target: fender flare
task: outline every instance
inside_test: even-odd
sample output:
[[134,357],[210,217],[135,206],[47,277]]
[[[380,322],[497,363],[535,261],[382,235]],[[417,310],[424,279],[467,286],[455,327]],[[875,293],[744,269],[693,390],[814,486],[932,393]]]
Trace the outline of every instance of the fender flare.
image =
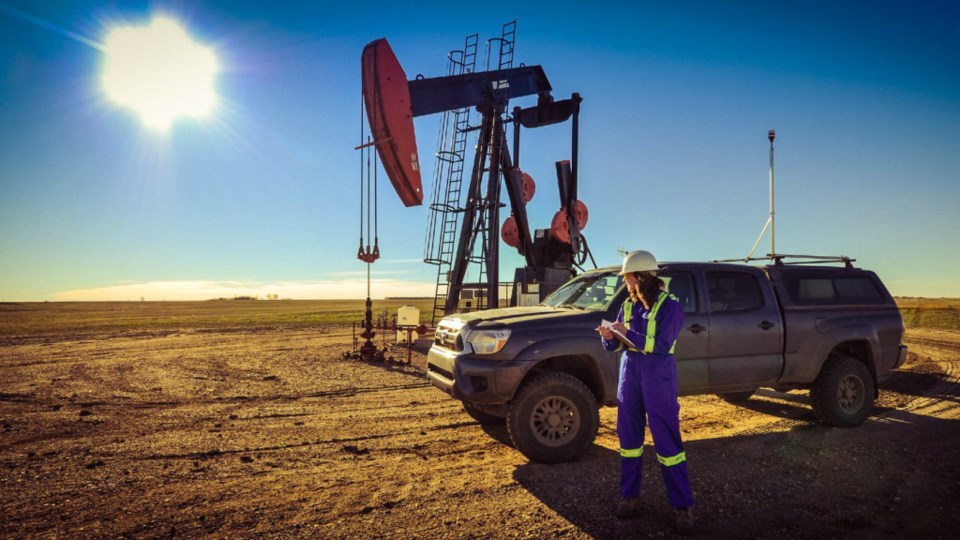
[[880,355],[879,337],[874,327],[866,324],[839,324],[834,328],[828,328],[823,334],[814,356],[818,364],[817,371],[818,377],[831,353],[840,345],[846,342],[865,342],[867,358],[861,358],[872,374],[876,384],[877,372],[876,362]]
[[[606,403],[607,382],[600,366],[602,359],[599,355],[612,354],[601,346],[599,337],[573,337],[545,340],[531,344],[517,355],[512,363],[523,366],[521,380],[525,379],[531,373],[543,367],[544,363],[557,358],[569,358],[578,357],[587,359],[583,367],[583,373],[577,373],[561,369],[559,371],[571,374],[581,380],[595,395],[599,404]],[[590,380],[583,380],[584,372]]]

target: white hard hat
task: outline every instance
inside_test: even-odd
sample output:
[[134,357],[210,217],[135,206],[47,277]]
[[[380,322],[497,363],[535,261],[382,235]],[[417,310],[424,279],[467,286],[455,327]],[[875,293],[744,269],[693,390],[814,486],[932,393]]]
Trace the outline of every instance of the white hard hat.
[[658,268],[658,264],[656,259],[650,252],[642,250],[639,250],[628,253],[624,258],[622,268],[618,275],[623,275],[635,272],[655,272]]

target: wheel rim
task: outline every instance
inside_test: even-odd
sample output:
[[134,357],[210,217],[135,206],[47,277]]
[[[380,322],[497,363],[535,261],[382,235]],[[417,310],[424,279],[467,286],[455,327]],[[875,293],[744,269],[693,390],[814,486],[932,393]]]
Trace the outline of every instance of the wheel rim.
[[530,426],[538,442],[551,447],[563,446],[578,432],[580,425],[580,415],[578,409],[571,400],[558,396],[551,396],[540,401],[534,408],[530,421]]
[[845,412],[850,414],[859,412],[863,405],[865,392],[864,389],[864,384],[861,378],[853,375],[849,375],[840,381],[838,392],[838,399],[841,409]]

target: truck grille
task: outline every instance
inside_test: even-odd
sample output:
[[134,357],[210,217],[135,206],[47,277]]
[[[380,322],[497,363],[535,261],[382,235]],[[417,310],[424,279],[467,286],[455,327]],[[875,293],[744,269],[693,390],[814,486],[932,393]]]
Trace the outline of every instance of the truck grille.
[[441,323],[438,327],[435,332],[434,344],[435,346],[459,352],[463,350],[463,341],[458,328],[452,328]]

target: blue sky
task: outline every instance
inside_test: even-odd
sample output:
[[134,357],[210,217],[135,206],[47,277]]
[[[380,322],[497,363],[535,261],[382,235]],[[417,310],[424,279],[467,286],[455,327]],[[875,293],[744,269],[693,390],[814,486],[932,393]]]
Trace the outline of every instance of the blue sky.
[[[409,76],[445,74],[447,51],[461,47],[465,34],[498,37],[502,23],[517,19],[517,62],[543,65],[558,98],[581,92],[580,197],[591,209],[587,237],[599,264],[617,264],[617,249],[648,249],[664,260],[704,260],[746,256],[767,218],[768,129],[776,129],[777,248],[780,253],[847,255],[879,273],[896,295],[960,297],[960,216],[960,6],[955,2],[626,2],[585,9],[583,2],[457,4],[349,3],[59,1],[0,0],[0,301],[115,299],[197,299],[253,293],[298,298],[363,297],[367,267],[357,259],[359,192],[360,54],[365,43],[386,36]],[[145,25],[156,12],[179,19],[196,40],[213,48],[223,68],[215,81],[220,103],[210,119],[177,121],[164,136],[145,128],[134,113],[106,101],[99,82],[104,53],[96,47],[114,25]],[[432,294],[436,269],[422,262],[427,209],[403,207],[384,180],[379,205],[381,260],[373,265],[373,297]],[[533,227],[545,229],[559,206],[553,162],[569,158],[568,126],[524,132],[523,166],[539,183],[529,210]],[[439,115],[415,120],[425,185],[429,190]],[[504,246],[501,276],[510,276],[521,259]]]

